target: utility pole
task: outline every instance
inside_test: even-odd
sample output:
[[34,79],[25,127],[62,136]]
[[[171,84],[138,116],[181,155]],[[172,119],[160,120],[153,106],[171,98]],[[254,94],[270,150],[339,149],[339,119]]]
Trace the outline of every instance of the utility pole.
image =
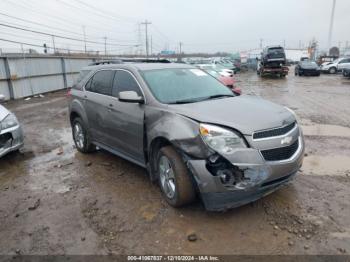
[[53,49],[54,55],[56,52],[55,42],[54,35],[52,35],[52,39]]
[[264,48],[263,47],[263,39],[261,37],[260,42],[260,49]]
[[333,0],[333,3],[331,17],[329,30],[328,41],[328,51],[331,48],[332,40],[333,27],[334,21],[335,5],[336,7],[336,0]]
[[142,51],[142,44],[141,29],[141,23],[139,23],[137,24],[138,28],[138,46],[139,44],[138,49],[138,55],[141,55]]
[[182,47],[183,43],[181,42],[179,42],[179,53],[181,56],[182,52]]
[[148,25],[152,24],[152,23],[146,20],[144,20],[146,21],[140,24],[145,25],[145,30],[146,46],[146,56],[148,59],[149,55],[149,49],[148,34]]
[[151,48],[150,46],[151,52],[150,53],[152,57],[153,51],[153,39],[151,34]]
[[283,40],[283,44],[284,50],[286,47],[286,42],[287,41]]
[[84,40],[84,45],[85,55],[87,52],[86,39],[86,35],[85,26],[83,26],[83,30]]
[[106,57],[107,54],[107,37],[104,37],[104,53]]

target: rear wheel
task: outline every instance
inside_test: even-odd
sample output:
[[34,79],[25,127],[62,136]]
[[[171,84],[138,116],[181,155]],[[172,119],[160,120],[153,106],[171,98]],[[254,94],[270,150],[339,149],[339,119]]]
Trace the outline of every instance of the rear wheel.
[[178,207],[188,204],[194,201],[196,196],[194,187],[188,170],[180,155],[176,151],[172,146],[167,146],[162,148],[161,147],[157,160],[157,164],[159,184],[162,192],[166,200],[171,206]]
[[78,117],[73,119],[72,124],[72,130],[74,142],[79,152],[86,153],[93,152],[97,148],[90,142],[90,138],[86,127],[82,119]]

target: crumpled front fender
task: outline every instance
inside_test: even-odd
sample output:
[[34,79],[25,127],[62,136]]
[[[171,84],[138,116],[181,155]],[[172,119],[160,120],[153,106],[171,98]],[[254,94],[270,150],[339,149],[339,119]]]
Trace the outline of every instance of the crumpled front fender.
[[158,138],[164,138],[177,148],[192,157],[204,159],[214,153],[206,146],[199,133],[199,127],[198,122],[185,116],[164,110],[162,110],[151,108],[146,108],[145,115],[145,119],[147,138],[147,148],[150,148],[153,141]]

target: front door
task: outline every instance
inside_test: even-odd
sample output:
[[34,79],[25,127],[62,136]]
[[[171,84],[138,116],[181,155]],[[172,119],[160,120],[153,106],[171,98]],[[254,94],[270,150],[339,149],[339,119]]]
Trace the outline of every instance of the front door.
[[140,86],[131,72],[124,70],[117,70],[115,73],[113,84],[112,94],[114,98],[109,105],[109,114],[107,127],[106,131],[109,141],[111,141],[113,148],[121,153],[142,165],[145,165],[144,150],[144,104],[124,102],[119,101],[118,96],[119,92],[126,91],[135,91],[139,96],[143,96]]

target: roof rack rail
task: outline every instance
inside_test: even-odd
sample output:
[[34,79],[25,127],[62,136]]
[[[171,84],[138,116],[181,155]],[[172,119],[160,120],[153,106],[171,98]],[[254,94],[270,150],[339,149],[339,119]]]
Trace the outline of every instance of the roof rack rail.
[[89,64],[89,66],[99,65],[108,64],[121,64],[124,62],[121,60],[99,60],[101,61],[97,61]]
[[153,59],[135,58],[121,58],[123,59],[106,60],[102,60],[94,62],[89,64],[89,66],[101,65],[108,64],[113,64],[132,63],[170,63],[172,62],[166,59]]
[[139,58],[130,58],[132,59],[126,58],[128,59],[120,59],[124,62],[129,63],[170,63],[172,62],[167,59],[155,59]]

